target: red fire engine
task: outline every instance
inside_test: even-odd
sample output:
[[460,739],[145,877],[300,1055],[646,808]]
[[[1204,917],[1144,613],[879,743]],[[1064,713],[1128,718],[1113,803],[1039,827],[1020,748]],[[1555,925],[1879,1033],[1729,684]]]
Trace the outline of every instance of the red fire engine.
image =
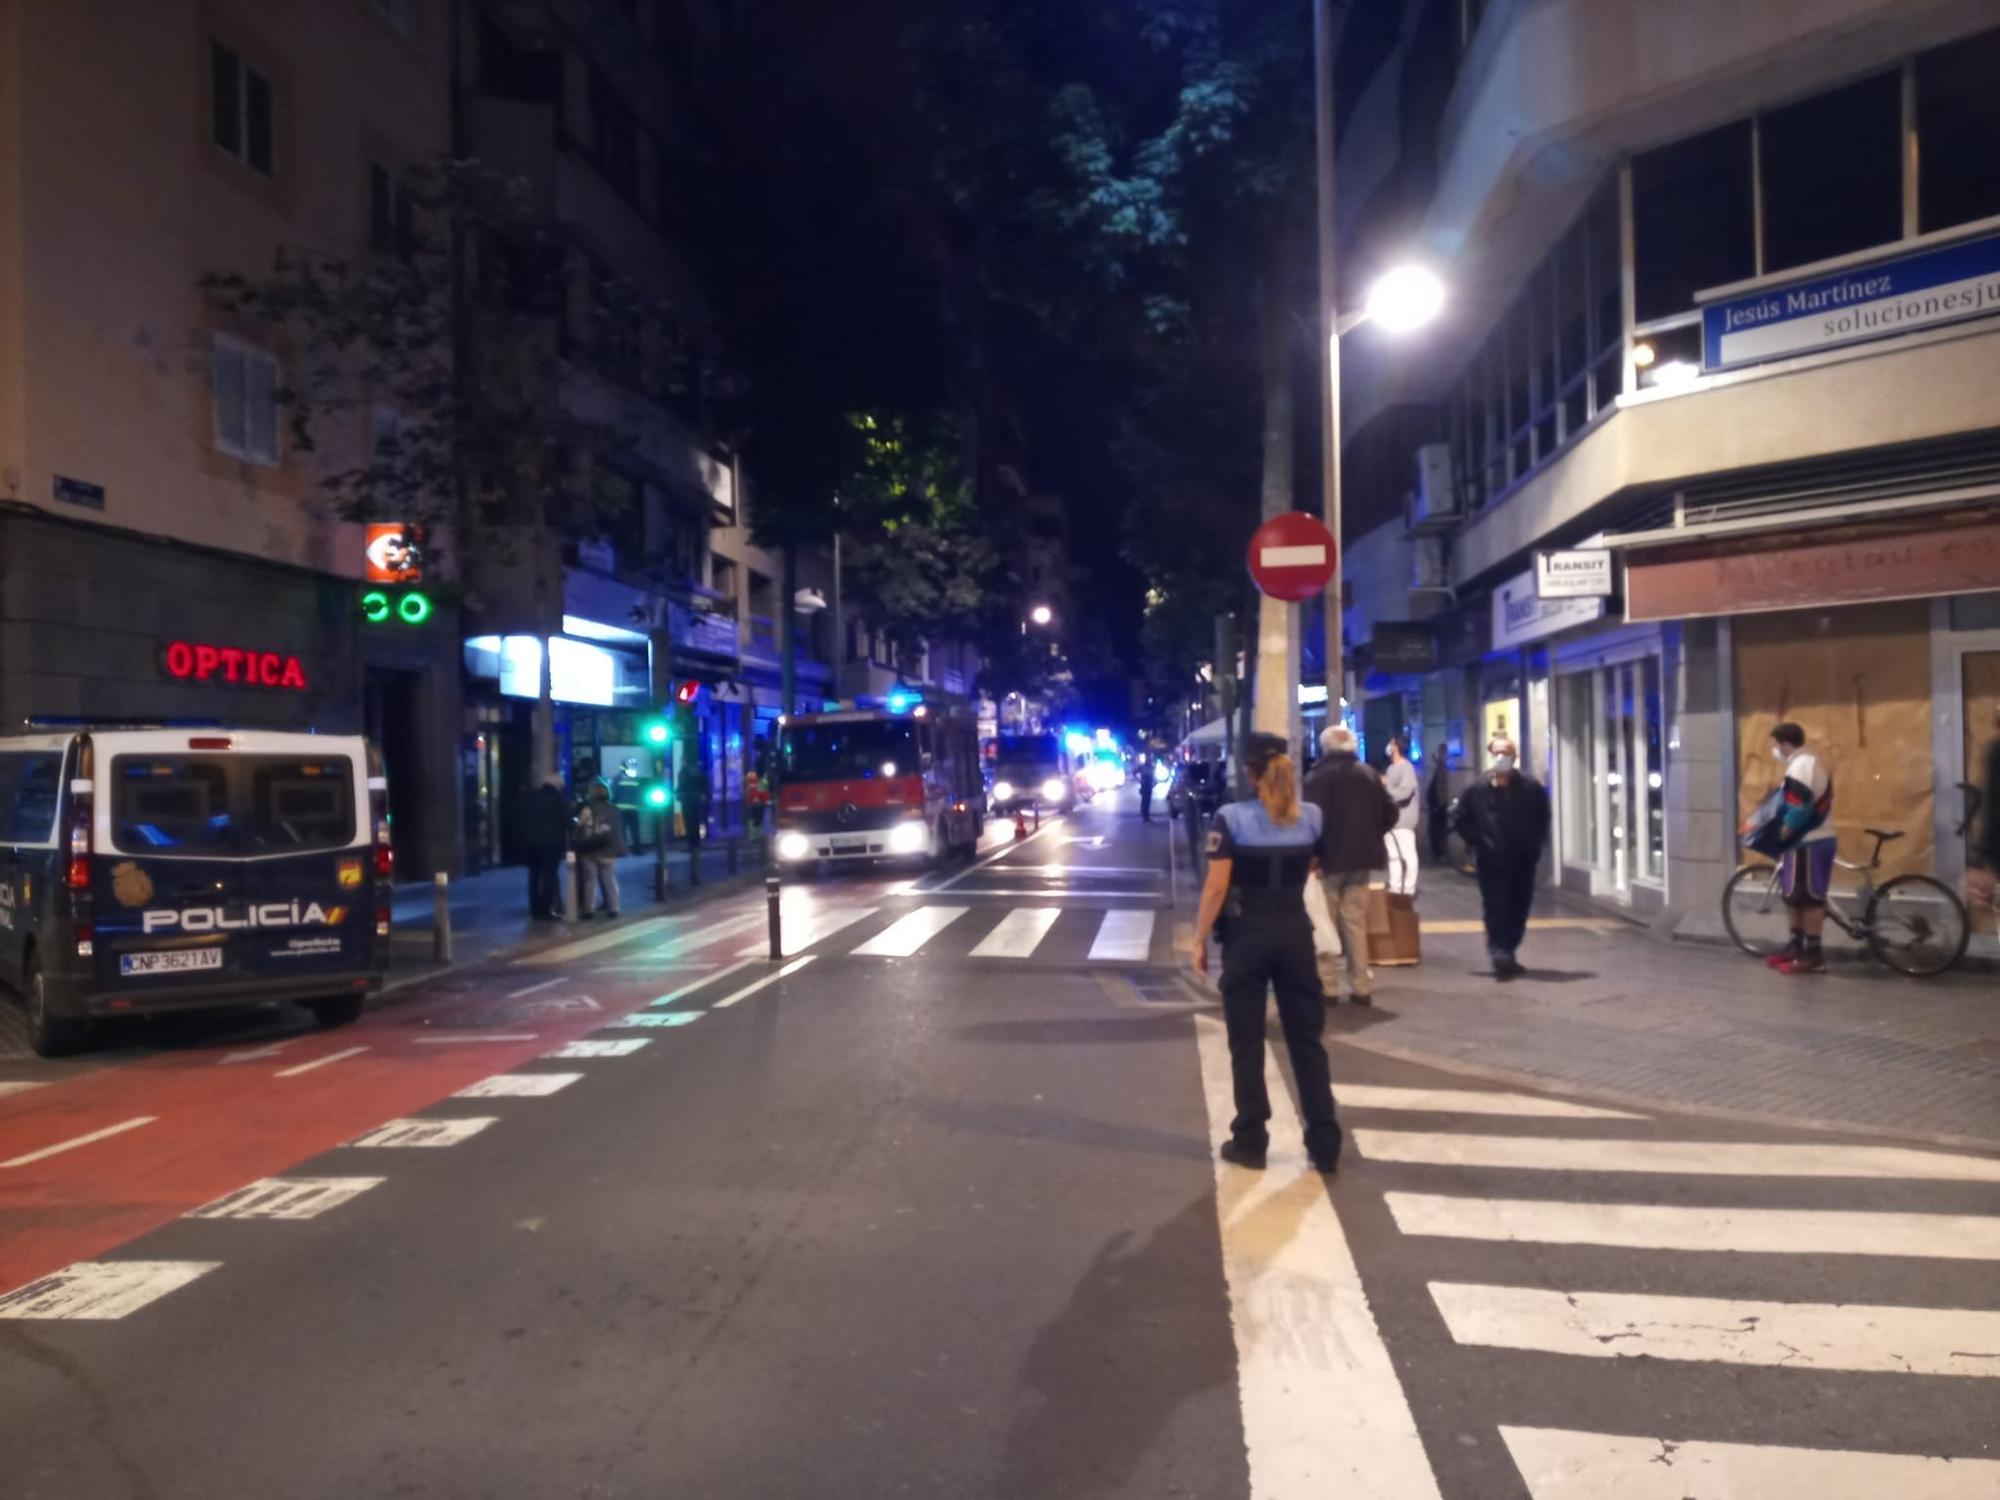
[[918,702],[902,710],[862,708],[787,718],[781,729],[777,770],[776,856],[791,867],[819,860],[919,859],[936,864],[974,851],[983,828],[982,790],[975,720],[967,709],[950,705]]

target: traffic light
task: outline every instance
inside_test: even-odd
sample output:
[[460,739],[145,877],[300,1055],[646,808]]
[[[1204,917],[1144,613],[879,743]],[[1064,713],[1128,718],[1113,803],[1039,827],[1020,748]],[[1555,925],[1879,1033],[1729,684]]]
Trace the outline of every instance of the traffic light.
[[657,748],[664,747],[670,744],[672,739],[672,729],[665,719],[652,719],[643,724],[642,733],[645,744]]
[[656,783],[646,789],[645,800],[648,807],[657,810],[665,810],[671,806],[671,794],[665,783]]
[[372,588],[361,594],[360,607],[365,621],[372,624],[387,623],[393,619],[412,626],[422,625],[430,619],[434,611],[434,605],[429,595],[418,589],[395,590]]
[[675,704],[685,707],[694,705],[697,701],[701,690],[701,684],[698,680],[688,679],[676,684],[673,693]]

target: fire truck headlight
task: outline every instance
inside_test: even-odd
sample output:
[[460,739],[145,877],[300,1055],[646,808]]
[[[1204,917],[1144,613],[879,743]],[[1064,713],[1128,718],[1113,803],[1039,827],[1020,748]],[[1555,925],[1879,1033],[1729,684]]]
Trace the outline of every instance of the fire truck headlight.
[[896,854],[914,854],[926,852],[929,846],[929,830],[923,823],[912,821],[897,826],[891,830],[887,842],[888,853]]
[[1012,799],[1015,793],[1015,789],[1011,782],[1000,780],[995,782],[993,789],[994,798],[1001,801],[1006,801]]
[[796,861],[808,858],[812,851],[811,841],[805,834],[794,831],[781,834],[777,841],[776,852],[781,860]]
[[1066,785],[1062,778],[1050,777],[1041,786],[1041,796],[1044,801],[1053,803],[1059,802],[1065,797]]

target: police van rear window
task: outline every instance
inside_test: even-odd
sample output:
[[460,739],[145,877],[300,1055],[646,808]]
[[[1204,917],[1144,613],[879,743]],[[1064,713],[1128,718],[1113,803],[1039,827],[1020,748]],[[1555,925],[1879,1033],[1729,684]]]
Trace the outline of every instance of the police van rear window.
[[63,756],[59,749],[0,753],[0,843],[14,846],[51,844],[55,841]]
[[352,764],[345,758],[156,756],[117,756],[112,765],[112,843],[122,853],[222,857],[298,853],[347,847],[356,838]]

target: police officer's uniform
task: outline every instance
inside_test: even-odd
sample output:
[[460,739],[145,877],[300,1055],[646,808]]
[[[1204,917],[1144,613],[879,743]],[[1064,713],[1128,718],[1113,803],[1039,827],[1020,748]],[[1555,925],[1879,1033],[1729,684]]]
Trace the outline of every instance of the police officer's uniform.
[[1316,966],[1311,925],[1304,904],[1304,889],[1322,829],[1321,809],[1302,802],[1297,820],[1287,826],[1275,823],[1255,797],[1223,806],[1212,823],[1207,842],[1208,856],[1232,861],[1229,891],[1218,926],[1224,956],[1220,981],[1232,1067],[1236,1113],[1231,1132],[1238,1144],[1259,1152],[1267,1145],[1270,1107],[1264,1079],[1266,987],[1275,988],[1279,1014],[1297,1085],[1307,1151],[1317,1163],[1331,1164],[1340,1154],[1341,1133],[1335,1117],[1327,1055],[1321,1040],[1326,1004]]

